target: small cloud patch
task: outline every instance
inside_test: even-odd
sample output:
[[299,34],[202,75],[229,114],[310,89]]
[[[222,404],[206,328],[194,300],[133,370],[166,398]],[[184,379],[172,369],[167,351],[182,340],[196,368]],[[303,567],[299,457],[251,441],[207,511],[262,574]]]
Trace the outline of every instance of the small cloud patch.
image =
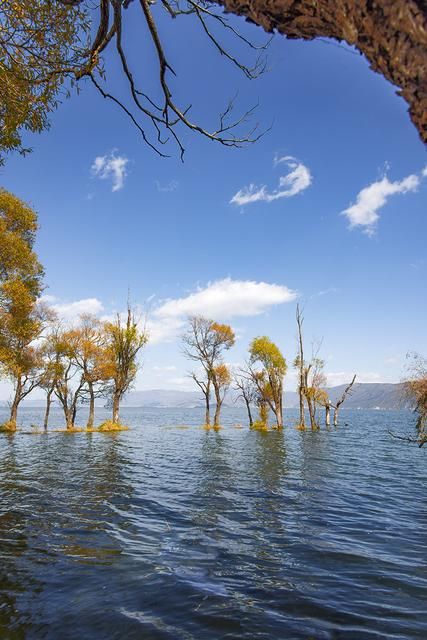
[[108,154],[103,156],[97,156],[94,161],[91,167],[92,175],[101,179],[111,179],[112,185],[112,192],[120,191],[123,188],[125,179],[127,175],[127,167],[129,160],[125,156],[117,155],[115,149]]

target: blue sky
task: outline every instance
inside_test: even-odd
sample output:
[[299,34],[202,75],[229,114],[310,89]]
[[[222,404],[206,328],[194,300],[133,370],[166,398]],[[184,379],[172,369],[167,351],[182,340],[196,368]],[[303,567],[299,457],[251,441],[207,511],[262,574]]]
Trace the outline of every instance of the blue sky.
[[[402,376],[406,351],[427,352],[425,325],[427,257],[425,244],[427,182],[425,149],[409,119],[406,105],[387,81],[369,70],[367,62],[352,50],[325,41],[295,42],[275,36],[268,54],[269,73],[250,82],[218,54],[190,20],[162,20],[160,27],[166,50],[179,77],[170,84],[180,104],[193,103],[193,119],[213,127],[223,106],[238,91],[237,105],[243,110],[260,100],[255,120],[270,131],[258,142],[243,149],[228,149],[182,129],[181,136],[187,150],[182,164],[177,150],[170,146],[171,158],[161,159],[143,144],[136,130],[115,107],[85,85],[80,95],[66,100],[52,118],[51,131],[26,139],[35,151],[25,158],[12,155],[0,173],[0,184],[32,204],[38,212],[41,227],[36,248],[46,269],[47,294],[60,313],[71,320],[79,311],[92,310],[103,316],[124,309],[129,288],[134,303],[148,309],[152,340],[144,355],[144,368],[137,381],[138,388],[192,388],[178,342],[188,312],[204,313],[231,323],[238,333],[237,345],[229,355],[230,363],[242,363],[250,338],[265,333],[277,342],[291,362],[295,352],[295,301],[305,305],[305,342],[322,337],[330,384],[343,382],[356,372],[360,381],[398,381]],[[155,87],[152,52],[141,35],[137,20],[128,21],[126,36],[129,58],[145,87]],[[106,59],[109,89],[124,97],[124,83],[115,59]],[[236,18],[234,24],[260,42],[263,31]],[[0,393],[4,398],[9,389],[3,384]],[[296,385],[291,374],[288,389]]]

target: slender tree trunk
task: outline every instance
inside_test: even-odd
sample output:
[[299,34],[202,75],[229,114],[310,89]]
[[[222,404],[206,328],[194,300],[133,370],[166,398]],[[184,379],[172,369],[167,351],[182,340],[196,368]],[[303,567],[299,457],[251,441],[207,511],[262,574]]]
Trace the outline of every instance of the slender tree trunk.
[[66,429],[71,431],[74,427],[73,412],[71,408],[66,407],[64,410],[66,422]]
[[57,394],[62,406],[64,414],[66,426],[66,430],[72,430],[74,425],[73,420],[73,414],[72,407],[68,403],[68,395],[66,396],[59,395]]
[[325,406],[325,422],[326,426],[330,426],[330,410],[331,408],[329,403],[328,402]]
[[217,402],[215,410],[214,419],[214,426],[216,427],[220,426],[220,419],[221,403],[219,403]]
[[251,411],[251,409],[249,401],[245,398],[244,398],[247,410],[248,415],[249,425],[251,428],[253,425],[253,419]]
[[333,422],[334,426],[338,426],[338,418],[339,408],[337,407],[335,407],[334,410]]
[[112,412],[113,410],[112,417],[114,425],[119,423],[119,416],[120,400],[120,396],[118,392],[116,391],[113,396],[113,403]]
[[92,429],[94,425],[95,407],[95,396],[93,387],[93,383],[89,382],[88,385],[90,399],[89,400],[89,413],[88,417],[87,426],[88,429]]
[[214,417],[214,426],[219,426],[220,422],[220,415],[222,403],[222,398],[221,400],[220,392],[216,385],[214,385],[215,397],[216,401],[216,405]]
[[311,398],[307,398],[307,403],[309,411],[310,421],[312,431],[317,429],[317,425],[316,421],[315,412],[313,405],[313,401]]
[[21,399],[22,387],[22,380],[19,375],[16,380],[16,384],[14,397],[11,405],[9,426],[10,430],[16,430],[17,424],[17,417],[18,407]]
[[299,423],[300,427],[305,428],[304,400],[304,354],[303,349],[302,326],[303,321],[299,306],[297,304],[297,313],[296,311],[298,330],[299,354],[299,385],[298,389],[299,397]]
[[51,404],[52,402],[51,397],[53,392],[53,388],[52,388],[48,390],[46,398],[46,406],[43,426],[45,431],[47,431]]
[[205,425],[209,426],[210,424],[210,404],[209,393],[205,394],[205,406],[206,404],[205,413]]
[[283,419],[281,403],[280,402],[276,403],[275,402],[275,407],[276,425],[278,429],[282,429],[283,427]]

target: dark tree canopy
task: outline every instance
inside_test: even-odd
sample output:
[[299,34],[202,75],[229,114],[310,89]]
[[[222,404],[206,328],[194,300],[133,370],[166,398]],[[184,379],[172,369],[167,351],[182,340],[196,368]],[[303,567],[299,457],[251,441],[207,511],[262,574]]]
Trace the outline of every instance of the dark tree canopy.
[[[365,55],[372,68],[393,83],[408,104],[410,116],[423,140],[427,142],[427,0],[281,0],[158,0],[100,0],[97,5],[88,0],[4,0],[0,5],[0,79],[2,90],[0,101],[0,164],[9,150],[27,151],[22,142],[22,131],[38,132],[48,128],[50,114],[72,87],[86,78],[102,96],[117,105],[131,121],[146,144],[162,156],[168,155],[168,141],[176,143],[182,158],[184,150],[179,131],[183,127],[226,146],[238,147],[257,140],[263,132],[248,122],[254,107],[234,116],[233,99],[226,105],[216,124],[199,122],[192,117],[191,102],[197,96],[188,96],[187,104],[178,104],[171,89],[175,60],[168,59],[167,42],[163,41],[160,25],[160,11],[174,20],[192,19],[217,51],[248,78],[255,78],[264,71],[266,42],[256,45],[236,29],[236,21],[228,19],[227,12],[243,16],[272,33],[277,31],[289,38],[311,39],[325,37],[347,42]],[[141,40],[150,42],[156,60],[151,72],[157,77],[158,86],[154,96],[139,79],[141,69],[131,64],[127,56],[126,24],[136,19],[141,20]],[[127,84],[126,96],[119,96],[112,92],[103,63],[103,55],[107,50],[117,57]],[[234,36],[236,45],[243,44],[254,57],[243,59],[223,44],[225,34]]]
[[315,0],[222,0],[217,0],[227,11],[243,16],[262,27],[268,32],[277,31],[288,38],[309,40],[319,37],[327,37],[353,45],[366,57],[373,70],[380,73],[398,88],[398,92],[408,103],[410,116],[423,141],[427,143],[427,0]]

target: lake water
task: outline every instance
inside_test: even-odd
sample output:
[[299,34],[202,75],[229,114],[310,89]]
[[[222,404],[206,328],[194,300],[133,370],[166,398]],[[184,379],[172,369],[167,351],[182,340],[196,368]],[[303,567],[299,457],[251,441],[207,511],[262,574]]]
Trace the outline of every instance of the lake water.
[[[123,409],[122,418],[133,429],[117,434],[64,434],[0,436],[0,639],[245,640],[427,638],[427,450],[390,437],[388,430],[407,434],[414,423],[410,412],[342,411],[340,428],[302,433],[289,426],[282,432],[263,433],[235,427],[246,418],[240,410],[224,410],[224,430],[207,432],[197,426],[203,421],[200,410]],[[21,412],[22,424],[40,423],[42,411],[26,409]],[[286,411],[286,424],[295,424],[296,413]],[[51,422],[59,424],[60,414],[55,411]]]

